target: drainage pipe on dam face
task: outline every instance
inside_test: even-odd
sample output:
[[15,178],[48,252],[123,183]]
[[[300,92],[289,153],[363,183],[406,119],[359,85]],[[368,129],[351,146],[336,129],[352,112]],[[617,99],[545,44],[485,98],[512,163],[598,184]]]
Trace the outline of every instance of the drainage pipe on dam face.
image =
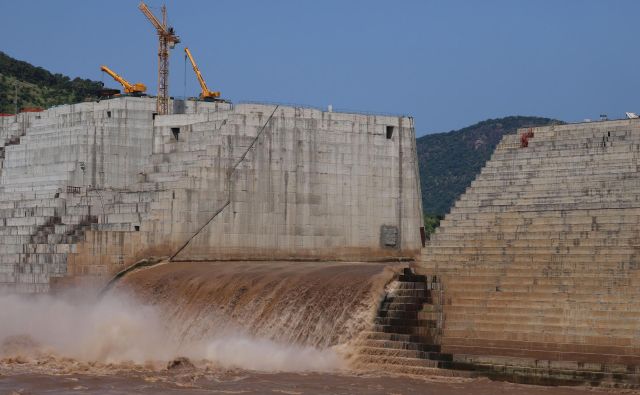
[[98,297],[102,297],[114,286],[116,282],[127,274],[140,268],[145,267],[152,266],[164,261],[162,259],[154,258],[149,258],[147,259],[143,259],[124,269],[117,273],[104,287],[98,294]]

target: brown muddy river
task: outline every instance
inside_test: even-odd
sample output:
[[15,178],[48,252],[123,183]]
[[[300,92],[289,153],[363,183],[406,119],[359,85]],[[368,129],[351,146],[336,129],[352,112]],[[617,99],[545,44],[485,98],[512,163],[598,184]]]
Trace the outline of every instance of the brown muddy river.
[[[358,352],[358,337],[371,323],[384,290],[398,266],[374,263],[252,262],[188,262],[176,264],[164,264],[134,272],[123,279],[103,297],[96,297],[96,290],[72,290],[66,294],[44,295],[0,295],[0,394],[346,394],[425,394],[452,395],[537,394],[560,395],[611,393],[617,391],[604,389],[530,386],[457,377],[427,377],[391,376],[360,370],[353,361]],[[168,369],[168,363],[182,357],[181,363]]]
[[166,372],[137,372],[103,375],[70,374],[61,376],[31,373],[0,376],[0,394],[50,394],[54,395],[69,394],[292,394],[376,394],[399,395],[412,394],[455,395],[493,395],[502,394],[543,395],[610,394],[614,393],[637,394],[636,392],[578,387],[550,387],[530,386],[499,382],[493,382],[486,379],[428,378],[398,377],[369,374],[327,373],[264,373],[237,370],[233,371],[213,371],[185,372],[178,374]]

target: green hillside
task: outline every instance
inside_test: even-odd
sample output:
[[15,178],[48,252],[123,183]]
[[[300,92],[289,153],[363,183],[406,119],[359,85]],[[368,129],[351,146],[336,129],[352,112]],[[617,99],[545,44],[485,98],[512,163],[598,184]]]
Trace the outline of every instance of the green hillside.
[[[564,122],[548,118],[525,116],[512,116],[503,118],[486,120],[462,129],[445,133],[432,134],[417,138],[417,152],[421,179],[423,208],[425,213],[435,216],[441,216],[447,213],[458,198],[470,184],[490,157],[503,135],[515,133],[517,128],[562,123]],[[434,218],[429,218],[430,224]]]
[[29,107],[40,107],[47,108],[55,105],[81,102],[88,98],[96,98],[103,86],[101,82],[78,78],[72,79],[61,74],[54,74],[40,67],[34,66],[26,62],[17,60],[0,51],[0,113],[15,113],[14,105],[15,87],[18,86],[18,108]]

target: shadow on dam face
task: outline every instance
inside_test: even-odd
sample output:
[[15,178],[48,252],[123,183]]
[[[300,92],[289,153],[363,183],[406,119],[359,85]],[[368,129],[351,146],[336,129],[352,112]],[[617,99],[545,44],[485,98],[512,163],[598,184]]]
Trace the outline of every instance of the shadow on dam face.
[[65,358],[99,364],[155,364],[162,367],[175,358],[186,357],[194,361],[207,361],[221,367],[273,371],[331,371],[346,368],[351,343],[371,322],[385,287],[398,268],[379,263],[273,262],[181,262],[163,264],[138,270],[125,276],[101,299],[90,298],[77,291],[67,295],[37,296],[0,295],[0,322],[7,323],[0,326],[0,358],[25,358],[37,361],[49,358],[62,362]]

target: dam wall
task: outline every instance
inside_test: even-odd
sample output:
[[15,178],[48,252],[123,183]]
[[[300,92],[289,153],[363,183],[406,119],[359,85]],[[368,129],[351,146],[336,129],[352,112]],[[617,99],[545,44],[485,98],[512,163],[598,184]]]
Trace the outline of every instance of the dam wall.
[[420,251],[421,205],[412,118],[402,117],[326,112],[316,109],[273,105],[182,102],[183,113],[164,116],[154,114],[154,99],[123,97],[92,103],[83,103],[0,119],[0,140],[3,144],[0,183],[0,288],[20,292],[43,292],[81,282],[103,284],[114,274],[147,256],[167,256],[177,260],[352,260],[363,261],[414,258]]
[[[442,286],[438,296],[442,301],[443,321],[440,337],[442,351],[453,354],[454,362],[473,365],[475,369],[499,372],[510,377],[537,376],[553,379],[576,379],[596,383],[606,378],[638,384],[640,371],[640,207],[639,193],[640,120],[614,121],[561,125],[523,129],[516,135],[505,136],[488,163],[451,210],[427,244],[417,268],[420,273],[439,277]],[[521,135],[533,133],[526,144],[522,144]]]

